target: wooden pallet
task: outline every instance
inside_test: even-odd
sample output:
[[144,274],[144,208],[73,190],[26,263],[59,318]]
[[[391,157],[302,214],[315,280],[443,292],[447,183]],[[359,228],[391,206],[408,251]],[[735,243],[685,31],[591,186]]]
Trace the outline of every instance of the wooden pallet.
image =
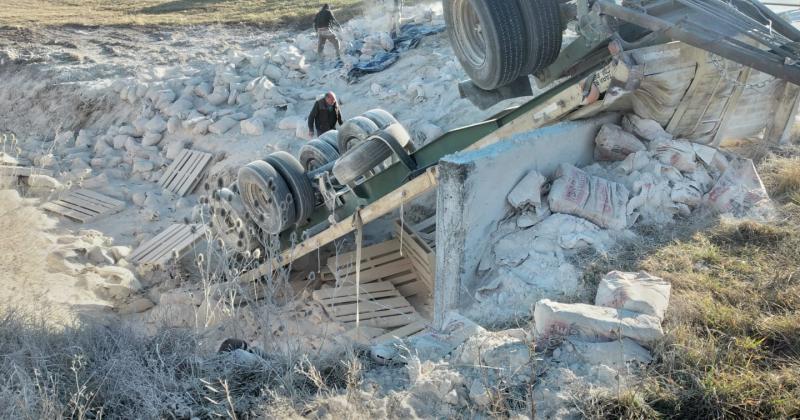
[[179,196],[183,196],[193,191],[199,182],[202,174],[212,158],[212,154],[188,149],[184,149],[178,156],[169,166],[158,182],[160,186],[166,190],[174,193]]
[[108,215],[121,211],[125,206],[125,202],[111,198],[90,190],[82,189],[69,191],[56,200],[42,204],[43,209],[83,223],[93,220],[99,217]]
[[[400,254],[400,242],[396,238],[382,243],[362,248],[362,255],[360,279],[361,284],[383,281],[389,282],[397,288],[401,295],[407,297],[415,295],[428,295],[431,291],[424,282],[420,281],[413,268],[411,260]],[[356,266],[355,261],[355,251],[328,258],[328,267],[339,285],[353,285],[355,281]]]
[[371,343],[377,344],[389,342],[398,339],[403,339],[414,335],[426,329],[429,325],[428,321],[418,320],[407,325],[390,331],[386,333],[371,339]]
[[34,174],[38,175],[42,175],[53,176],[53,172],[50,170],[40,168],[36,168],[27,166],[7,165],[0,165],[0,176],[11,176],[26,177],[30,176]]
[[378,281],[360,285],[358,296],[356,294],[356,286],[344,286],[322,289],[313,292],[312,297],[322,305],[327,313],[333,320],[349,326],[354,326],[356,321],[357,301],[360,325],[378,328],[393,328],[404,327],[422,320],[410,303],[403,297],[398,289],[389,281]]
[[141,244],[130,256],[130,261],[136,264],[140,265],[163,266],[171,260],[177,252],[179,259],[189,249],[204,236],[207,226],[202,224],[194,224],[190,225],[182,224],[173,224],[157,235]]
[[[424,222],[423,229],[430,231],[431,227],[434,233],[428,233],[416,231],[413,226],[406,224],[401,224],[399,219],[395,223],[395,234],[398,239],[403,234],[402,247],[404,257],[409,259],[417,276],[426,286],[429,291],[434,290],[436,271],[435,230],[435,217],[432,224]],[[424,239],[426,237],[432,238],[430,243]]]

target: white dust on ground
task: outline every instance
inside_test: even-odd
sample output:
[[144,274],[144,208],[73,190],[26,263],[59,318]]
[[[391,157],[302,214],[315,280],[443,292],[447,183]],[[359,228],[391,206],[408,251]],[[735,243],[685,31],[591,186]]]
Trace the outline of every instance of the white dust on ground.
[[[305,118],[315,99],[329,89],[338,93],[345,119],[376,107],[390,111],[411,131],[419,145],[429,139],[430,133],[469,124],[495,113],[498,109],[479,111],[457,95],[456,82],[465,78],[444,33],[423,38],[418,48],[404,52],[398,62],[384,72],[365,76],[351,85],[344,76],[347,70],[334,67],[330,45],[321,61],[316,55],[316,43],[312,31],[268,33],[247,27],[209,26],[171,29],[81,28],[6,29],[0,32],[0,79],[0,133],[16,133],[17,144],[4,144],[4,151],[27,164],[52,170],[58,183],[27,193],[44,202],[73,187],[87,188],[126,202],[124,211],[82,225],[53,215],[49,221],[32,225],[30,236],[51,243],[49,252],[32,259],[11,258],[11,262],[50,260],[53,264],[34,264],[27,273],[24,264],[3,281],[24,283],[3,288],[10,301],[37,302],[36,307],[70,306],[77,315],[121,316],[149,330],[159,325],[193,328],[208,338],[204,341],[210,349],[228,334],[273,344],[277,336],[288,338],[281,346],[318,350],[330,335],[342,332],[298,289],[296,306],[272,315],[270,305],[251,305],[239,311],[207,304],[191,269],[158,274],[139,272],[125,260],[129,251],[174,223],[193,217],[203,188],[181,199],[160,189],[156,182],[182,147],[215,153],[208,180],[212,183],[219,177],[230,183],[239,167],[278,149],[296,153],[304,142]],[[343,41],[370,36],[368,41],[386,39],[379,31],[386,24],[377,10],[344,24]],[[442,24],[440,12],[423,5],[405,11],[427,24]],[[264,133],[242,134],[242,120],[259,119]],[[197,126],[231,122],[232,128],[216,130]],[[109,272],[105,266],[118,267],[122,272]],[[214,93],[228,93],[226,98],[213,98]],[[191,267],[194,254],[186,257]]]

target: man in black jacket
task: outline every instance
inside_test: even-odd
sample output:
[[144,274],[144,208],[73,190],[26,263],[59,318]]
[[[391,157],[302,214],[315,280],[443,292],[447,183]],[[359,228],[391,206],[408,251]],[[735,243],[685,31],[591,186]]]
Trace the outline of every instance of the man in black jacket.
[[343,123],[339,105],[334,93],[329,91],[325,94],[324,98],[316,101],[308,117],[308,122],[309,136],[314,137],[316,129],[316,137],[327,131],[333,130],[337,124],[342,125]]
[[326,41],[330,41],[334,47],[337,57],[340,57],[339,42],[335,34],[331,30],[333,26],[340,26],[330,9],[328,4],[324,4],[315,17],[314,22],[314,26],[318,36],[318,54],[321,58]]

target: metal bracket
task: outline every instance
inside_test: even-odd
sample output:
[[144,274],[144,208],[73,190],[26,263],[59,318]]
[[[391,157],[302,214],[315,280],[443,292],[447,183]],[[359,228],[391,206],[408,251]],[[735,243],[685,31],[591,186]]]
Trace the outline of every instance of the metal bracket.
[[530,80],[525,74],[509,84],[490,91],[482,90],[469,80],[460,82],[458,86],[460,97],[467,99],[481,110],[485,110],[502,101],[519,97],[529,96],[533,96]]

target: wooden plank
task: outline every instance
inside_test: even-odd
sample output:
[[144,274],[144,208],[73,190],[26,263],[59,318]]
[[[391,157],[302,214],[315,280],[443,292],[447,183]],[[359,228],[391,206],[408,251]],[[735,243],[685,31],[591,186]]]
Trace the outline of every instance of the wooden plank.
[[145,241],[141,244],[132,252],[131,257],[133,259],[139,255],[149,250],[153,245],[157,244],[156,239],[159,235],[163,235],[180,228],[181,224],[172,224],[166,229],[154,237],[149,239]]
[[783,81],[776,90],[777,94],[778,92],[776,105],[772,112],[773,116],[768,123],[765,130],[764,139],[768,142],[779,144],[784,144],[789,141],[797,113],[800,106],[800,87],[788,82]]
[[[416,314],[416,311],[410,306],[374,310],[370,312],[361,312],[359,315],[359,320],[364,321],[376,318],[385,318],[412,314]],[[338,316],[339,315],[331,317],[338,322],[355,322],[356,318],[356,313]]]
[[163,232],[151,239],[152,245],[149,250],[140,254],[137,260],[140,261],[154,261],[161,255],[171,246],[178,241],[190,236],[191,232],[187,225],[183,225],[177,224],[178,228],[173,231],[168,235]]
[[192,237],[191,225],[178,225],[181,227],[169,236],[161,234],[158,235],[152,240],[158,244],[148,252],[144,254],[139,258],[139,262],[156,263],[163,259],[165,254],[170,254],[176,245]]
[[[361,262],[361,269],[362,273],[369,270],[375,270],[404,259],[399,250],[392,251],[392,253],[372,259],[363,259]],[[335,276],[342,278],[355,275],[356,269],[355,261],[351,261],[344,265],[340,265],[335,271],[330,264],[329,267]]]
[[92,209],[76,204],[71,203],[60,200],[55,200],[55,201],[44,203],[42,207],[48,210],[56,212],[60,209],[69,210],[75,211],[87,217],[93,217],[98,213]]
[[[355,272],[355,258],[330,257],[328,261],[328,267],[334,275],[338,275],[340,276]],[[397,248],[390,253],[375,257],[362,257],[361,264],[362,270],[381,266],[403,258],[403,257]]]
[[84,189],[80,189],[73,192],[80,195],[92,198],[98,201],[103,203],[111,208],[118,207],[125,207],[125,202],[103,195],[91,190]]
[[[416,313],[410,314],[396,315],[373,318],[364,320],[360,320],[361,325],[378,328],[392,328],[401,327],[420,320],[420,316]],[[355,320],[346,322],[347,325],[351,325],[355,324]]]
[[424,321],[420,320],[401,327],[374,338],[372,340],[373,343],[378,344],[388,342],[397,339],[402,339],[416,334],[422,331],[428,327],[428,323]]
[[[408,202],[438,186],[436,167],[431,167],[424,173],[365,207],[359,213],[364,224],[374,221],[398,207],[401,201]],[[279,260],[269,261],[252,270],[245,273],[241,276],[241,281],[253,281],[269,273],[271,267],[287,264],[354,230],[353,219],[348,217],[311,238],[307,239],[296,246],[282,252]]]
[[[399,248],[399,241],[394,239],[380,243],[368,246],[362,248],[362,262],[373,258],[391,254],[396,252]],[[340,267],[354,263],[355,259],[355,251],[352,251],[340,254],[329,258],[328,263],[329,268],[334,272],[338,270],[330,267]]]
[[[398,274],[412,271],[413,269],[410,262],[406,259],[402,259],[379,267],[370,269],[362,270],[360,274],[360,281],[362,284],[388,279]],[[355,281],[355,272],[339,278],[339,282]]]
[[435,229],[436,223],[436,217],[435,215],[424,220],[417,224],[410,226],[412,230],[418,233],[423,232],[430,233],[431,228]]
[[187,158],[184,164],[176,171],[176,175],[174,176],[172,181],[168,184],[166,188],[170,191],[175,192],[181,187],[186,180],[189,172],[192,170],[199,160],[200,160],[201,156],[195,153],[192,149],[188,154]]
[[91,216],[85,213],[79,212],[69,208],[64,207],[54,203],[44,203],[41,208],[78,221],[82,223],[86,221],[91,220]]
[[202,154],[200,159],[193,169],[189,172],[187,180],[182,187],[177,191],[179,196],[183,196],[187,193],[192,191],[197,184],[199,180],[201,174],[205,169],[208,165],[212,157],[211,154],[200,152],[196,152]]
[[185,162],[181,167],[176,170],[176,174],[173,178],[171,182],[165,187],[166,190],[177,193],[178,188],[181,186],[186,179],[188,173],[193,167],[200,158],[201,156],[197,154],[193,151],[189,151],[187,158]]
[[[345,286],[341,287],[316,290],[312,293],[312,297],[316,300],[328,299],[336,296],[349,295],[354,295],[356,290],[356,286]],[[395,289],[391,283],[387,282],[376,282],[366,285],[362,285],[360,288],[361,293],[365,293],[389,291]]]
[[174,176],[176,172],[183,164],[186,159],[189,155],[189,149],[183,149],[172,163],[170,164],[165,172],[159,180],[158,184],[163,187],[171,181]]
[[319,301],[322,305],[330,306],[340,304],[355,302],[357,301],[362,302],[390,297],[401,297],[401,294],[396,289],[392,288],[392,290],[373,292],[360,292],[357,300],[355,294],[344,295],[336,297],[327,298]]
[[170,260],[175,252],[177,253],[179,258],[183,256],[184,252],[190,248],[196,243],[201,240],[205,233],[205,226],[201,226],[194,232],[187,238],[176,244],[159,258],[154,262],[157,264],[164,264]]
[[376,300],[372,300],[356,303],[337,305],[331,306],[327,309],[332,316],[341,316],[355,314],[357,310],[361,313],[367,313],[385,310],[393,310],[406,307],[410,305],[406,299],[402,297],[394,297]]
[[91,220],[98,216],[98,212],[93,209],[84,207],[84,206],[77,204],[66,202],[62,200],[58,200],[53,202],[54,208],[57,206],[62,208],[71,210],[84,215],[82,222],[86,222]]
[[0,175],[5,176],[29,176],[35,174],[42,175],[53,176],[53,171],[45,169],[32,167],[22,166],[0,165]]
[[104,206],[96,201],[91,200],[83,197],[72,194],[63,197],[56,201],[62,203],[66,203],[84,208],[90,211],[95,214],[100,214],[114,209]]

